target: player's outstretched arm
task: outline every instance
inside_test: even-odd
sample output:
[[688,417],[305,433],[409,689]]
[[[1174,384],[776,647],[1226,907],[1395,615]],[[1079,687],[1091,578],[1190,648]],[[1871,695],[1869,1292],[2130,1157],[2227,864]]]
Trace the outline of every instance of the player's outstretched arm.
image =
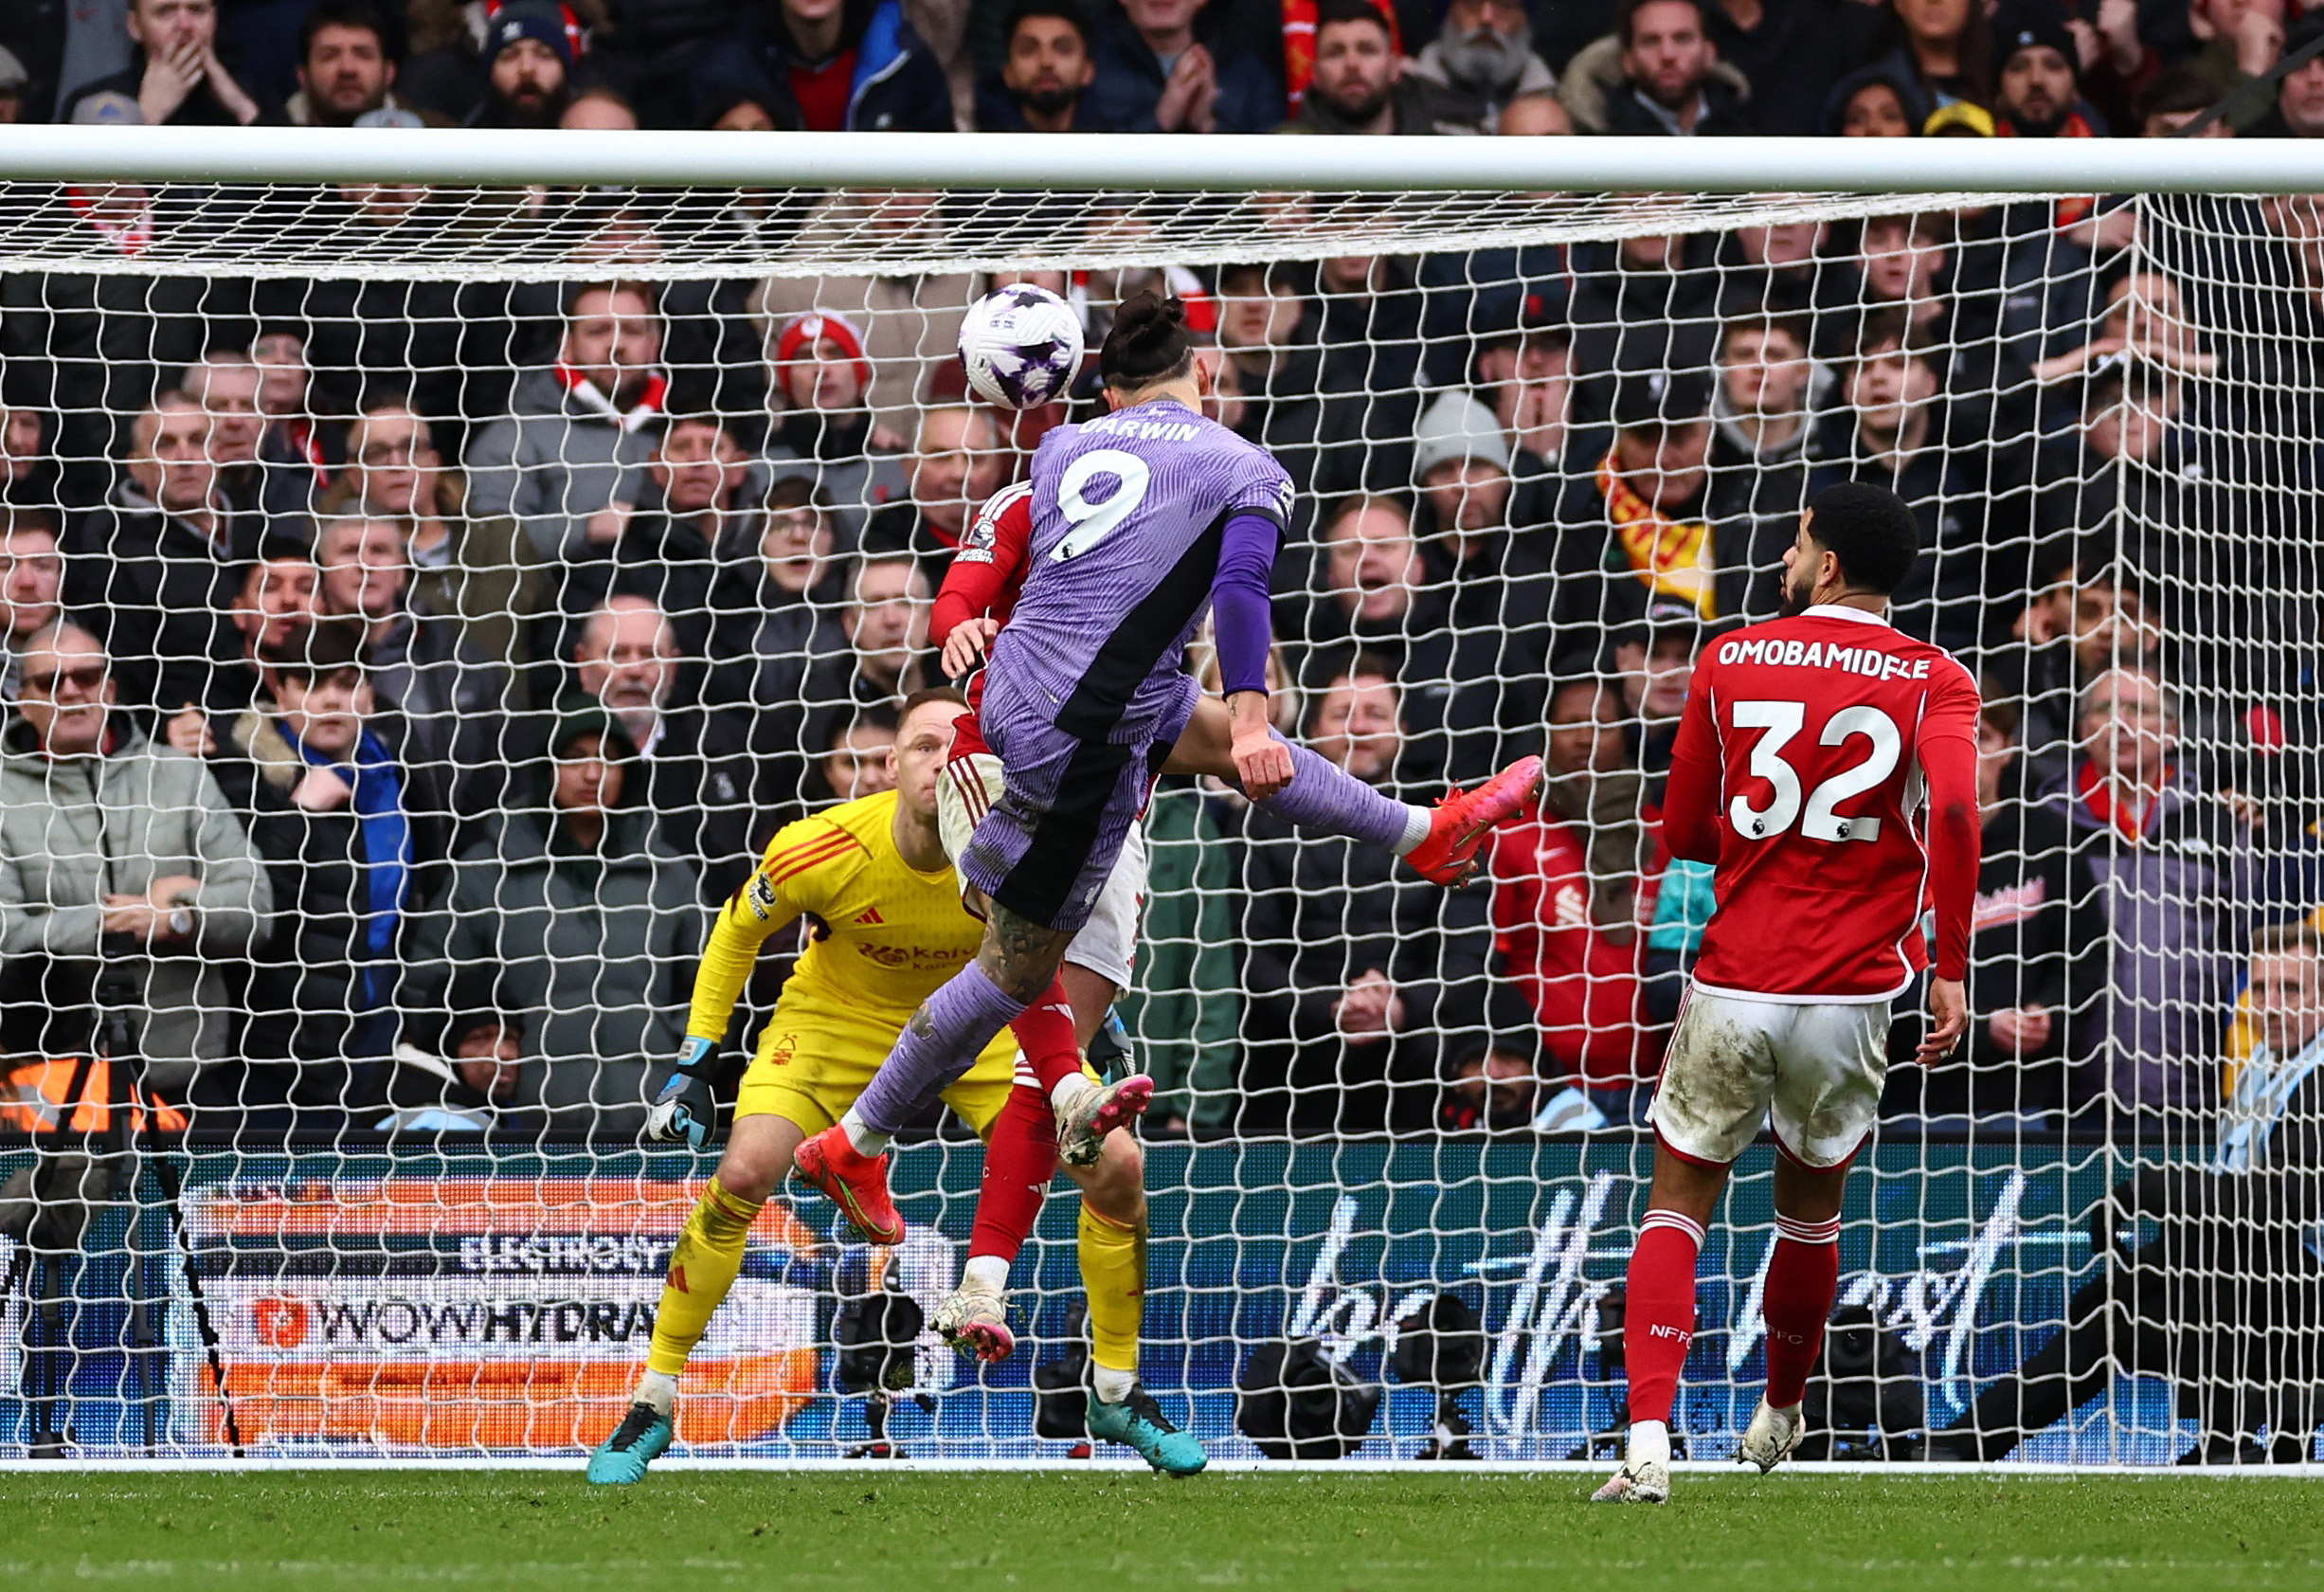
[[801,908],[781,898],[774,880],[789,868],[799,848],[788,829],[769,848],[757,870],[723,905],[707,938],[698,965],[690,1007],[687,1034],[669,1075],[649,1112],[644,1131],[649,1139],[704,1149],[716,1129],[713,1083],[718,1045],[731,1022],[733,1011],[766,937],[798,916]]

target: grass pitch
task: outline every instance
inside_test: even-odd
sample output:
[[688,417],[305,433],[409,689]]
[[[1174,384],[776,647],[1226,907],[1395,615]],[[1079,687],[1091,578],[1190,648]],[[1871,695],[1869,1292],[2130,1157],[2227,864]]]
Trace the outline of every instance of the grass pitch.
[[1136,1474],[665,1472],[628,1491],[588,1489],[576,1473],[14,1474],[0,1475],[0,1586],[31,1589],[104,1583],[175,1588],[454,1587],[686,1592],[715,1588],[1246,1587],[1374,1592],[1586,1586],[1793,1592],[1869,1586],[2037,1589],[2195,1587],[2203,1591],[2324,1585],[2324,1482],[2184,1477],[1680,1476],[1676,1502],[1663,1509],[1587,1507],[1594,1476],[1462,1474],[1450,1470],[1420,1474],[1228,1474],[1180,1484]]

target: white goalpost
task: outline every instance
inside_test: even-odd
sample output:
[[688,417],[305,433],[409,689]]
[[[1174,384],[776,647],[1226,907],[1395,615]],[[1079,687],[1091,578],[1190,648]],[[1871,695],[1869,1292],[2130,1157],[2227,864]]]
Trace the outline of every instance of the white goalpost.
[[[2324,1371],[2324,155],[2302,141],[1179,137],[0,127],[0,1461],[573,1464],[621,1419],[678,1233],[716,1159],[638,1143],[643,1105],[676,1051],[702,932],[780,824],[879,787],[900,701],[936,678],[927,609],[974,512],[1090,393],[1022,417],[975,406],[952,353],[965,308],[1001,280],[1054,286],[1096,342],[1130,293],[1181,294],[1229,425],[1282,460],[1299,492],[1275,583],[1279,721],[1366,779],[1421,800],[1530,751],[1552,765],[1543,814],[1497,841],[1478,887],[1434,893],[1342,843],[1301,841],[1216,786],[1166,780],[1146,817],[1154,877],[1124,1027],[1162,1091],[1149,1129],[1145,1384],[1226,1463],[1599,1465],[1623,1418],[1622,1270],[1653,1147],[1640,1116],[1710,902],[1707,874],[1659,846],[1661,780],[1695,653],[1727,626],[1773,614],[1779,558],[1812,491],[1844,479],[1895,486],[1921,520],[1924,557],[1896,613],[1981,675],[1986,846],[1964,1054],[1925,1076],[1900,1061],[1845,1216],[1840,1309],[1811,1396],[1811,1454],[1837,1463],[2313,1463]],[[1072,1193],[1060,1182],[1013,1277],[1017,1357],[982,1371],[873,1304],[941,1299],[965,1254],[982,1152],[949,1116],[897,1149],[907,1244],[868,1251],[812,1195],[778,1193],[683,1385],[676,1456],[707,1464],[845,1463],[891,1445],[931,1466],[1077,1463],[1081,1332]],[[1774,1151],[1746,1157],[1702,1259],[1699,1330],[1672,1427],[1692,1460],[1728,1460],[1761,1376]],[[796,945],[773,943],[726,1047],[731,1091]],[[54,776],[53,740],[109,690],[86,787]],[[335,662],[360,664],[360,703],[307,712]],[[567,778],[589,737],[617,794]]]

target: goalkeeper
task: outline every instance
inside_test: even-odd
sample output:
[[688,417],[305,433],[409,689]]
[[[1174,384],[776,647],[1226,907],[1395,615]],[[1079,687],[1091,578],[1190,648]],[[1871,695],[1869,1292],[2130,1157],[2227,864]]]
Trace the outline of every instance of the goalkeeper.
[[[701,957],[681,1059],[647,1123],[649,1136],[705,1145],[715,1118],[710,1083],[715,1050],[764,941],[802,914],[814,931],[765,1028],[740,1090],[726,1152],[673,1251],[647,1361],[623,1420],[589,1460],[591,1482],[636,1483],[673,1439],[678,1376],[739,1271],[750,1226],[807,1136],[834,1125],[874,1074],[919,1003],[976,955],[983,926],[966,912],[938,835],[935,791],[965,700],[955,691],[920,691],[906,703],[893,753],[897,787],[790,824],[776,836],[751,877],[723,907]],[[1113,1132],[1092,1167],[1071,1169],[1085,1192],[1078,1250],[1098,1360],[1135,1365],[1146,1273],[1143,1169],[1134,1141]],[[1199,1440],[1179,1433],[1140,1389],[1091,1429],[1133,1445],[1156,1467],[1182,1474],[1203,1467]],[[1012,1034],[1005,1029],[942,1098],[985,1138],[1016,1087]],[[1070,1047],[1071,1019],[1054,1013]]]

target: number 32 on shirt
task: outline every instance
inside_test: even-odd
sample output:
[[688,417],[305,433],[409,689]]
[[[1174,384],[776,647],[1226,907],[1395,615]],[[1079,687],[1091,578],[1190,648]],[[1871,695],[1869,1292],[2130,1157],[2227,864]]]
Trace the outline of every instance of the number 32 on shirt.
[[[1843,816],[1840,805],[1882,786],[1896,770],[1903,754],[1903,733],[1894,719],[1880,708],[1861,703],[1843,708],[1829,715],[1808,746],[1795,747],[1806,727],[1806,705],[1799,701],[1761,699],[1732,702],[1730,718],[1737,731],[1762,731],[1749,751],[1747,773],[1766,784],[1772,794],[1763,807],[1738,792],[1728,804],[1727,818],[1736,834],[1751,841],[1772,840],[1795,828],[1803,838],[1830,842],[1877,841],[1883,826],[1879,816]],[[1803,779],[1801,764],[1815,782],[1811,789]]]

